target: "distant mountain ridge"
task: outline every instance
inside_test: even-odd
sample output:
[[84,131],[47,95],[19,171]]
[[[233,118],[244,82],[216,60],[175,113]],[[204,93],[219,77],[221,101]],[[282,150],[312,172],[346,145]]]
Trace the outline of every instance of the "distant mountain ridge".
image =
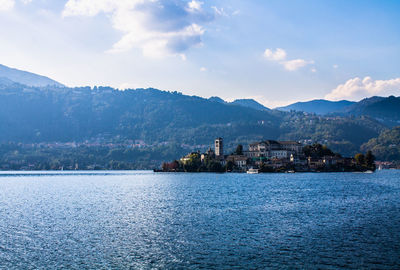
[[346,113],[350,115],[362,116],[363,115],[375,118],[389,126],[395,126],[400,125],[400,97],[391,96],[387,97],[378,97],[373,97],[364,99],[357,103],[347,108]]
[[283,111],[301,111],[309,113],[314,113],[319,115],[323,115],[338,112],[343,112],[352,105],[356,103],[351,101],[344,100],[338,101],[331,101],[320,99],[316,99],[318,100],[313,100],[305,102],[298,102],[291,104],[287,106],[275,108],[278,110]]
[[39,75],[33,73],[12,68],[0,64],[0,79],[3,84],[8,80],[14,82],[22,84],[29,86],[39,87],[48,86],[56,86],[63,87],[63,85],[62,84],[47,77]]
[[221,98],[216,96],[214,96],[207,99],[210,101],[225,104],[236,105],[244,107],[250,108],[261,111],[269,111],[270,109],[261,104],[255,100],[253,99],[237,99],[231,102],[227,102]]
[[222,98],[215,96],[211,97],[207,100],[214,102],[221,103],[223,104],[226,103]]
[[390,127],[400,125],[400,97],[391,96],[385,97],[374,96],[369,98],[366,98],[358,102],[353,102],[345,100],[339,101],[330,101],[321,99],[304,102],[299,102],[283,107],[276,108],[276,110],[285,111],[295,111],[311,113],[319,115],[329,115],[333,116],[337,115],[344,116],[366,116],[371,117],[381,122]]
[[237,105],[254,109],[262,111],[269,111],[270,109],[264,106],[258,102],[253,99],[237,99],[232,102],[229,104]]

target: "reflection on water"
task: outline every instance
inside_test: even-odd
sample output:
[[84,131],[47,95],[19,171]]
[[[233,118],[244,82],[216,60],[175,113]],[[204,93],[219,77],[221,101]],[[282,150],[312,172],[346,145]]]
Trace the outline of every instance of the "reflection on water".
[[373,174],[263,174],[257,175],[235,174],[154,174],[150,172],[0,172],[0,268],[66,268],[70,269],[113,268],[257,268],[293,267],[302,268],[387,268],[395,269],[400,267],[400,171],[384,171]]

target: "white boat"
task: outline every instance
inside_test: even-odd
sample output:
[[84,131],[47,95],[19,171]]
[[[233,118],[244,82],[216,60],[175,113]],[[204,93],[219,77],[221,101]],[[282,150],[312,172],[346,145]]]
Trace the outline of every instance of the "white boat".
[[368,170],[363,173],[368,173],[369,174],[373,173],[373,171],[369,170]]
[[247,170],[247,174],[258,174],[259,172],[259,170],[257,169],[251,168]]

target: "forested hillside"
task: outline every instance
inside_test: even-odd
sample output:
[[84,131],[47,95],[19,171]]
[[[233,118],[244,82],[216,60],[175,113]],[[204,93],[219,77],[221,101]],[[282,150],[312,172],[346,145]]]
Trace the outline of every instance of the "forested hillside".
[[32,143],[51,142],[83,142],[104,144],[111,143],[125,143],[138,140],[143,141],[145,145],[171,144],[206,147],[212,143],[215,137],[224,137],[227,149],[235,147],[239,143],[245,144],[262,139],[287,139],[300,141],[321,142],[344,154],[352,155],[359,150],[359,147],[370,139],[378,136],[385,126],[368,117],[326,117],[298,112],[282,112],[274,110],[258,110],[233,104],[217,102],[194,96],[189,96],[176,92],[169,92],[152,89],[141,89],[120,91],[109,87],[95,87],[71,88],[50,86],[46,87],[30,87],[16,83],[0,85],[0,142]]
[[229,105],[213,102],[198,97],[186,96],[176,92],[171,93],[152,89],[144,89],[120,91],[110,88],[103,87],[97,88],[62,88],[52,87],[38,88],[28,87],[18,84],[0,88],[0,141],[34,142],[53,141],[78,141],[100,139],[105,141],[136,140],[143,140],[149,143],[174,141],[191,144],[208,143],[218,136],[225,136],[228,141],[240,137],[256,137],[262,135],[275,138],[279,136],[279,118],[273,114],[239,106]]
[[384,131],[379,137],[371,139],[368,143],[362,145],[361,150],[371,150],[376,156],[379,160],[390,161],[396,160],[400,160],[400,127],[396,127],[392,129]]
[[365,99],[347,108],[346,113],[352,115],[360,116],[361,115],[366,115],[372,117],[389,126],[395,126],[400,125],[400,97],[388,96],[390,97],[374,97]]

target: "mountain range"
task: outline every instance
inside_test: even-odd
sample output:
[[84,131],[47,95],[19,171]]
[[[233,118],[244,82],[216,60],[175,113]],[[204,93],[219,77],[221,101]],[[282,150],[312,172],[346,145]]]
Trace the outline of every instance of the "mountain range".
[[342,112],[348,109],[352,105],[357,102],[346,101],[348,100],[336,101],[331,101],[319,99],[306,102],[299,102],[291,104],[287,106],[275,108],[278,110],[285,111],[289,111],[293,110],[296,111],[300,111],[322,115],[338,112]]
[[236,105],[240,106],[254,109],[262,111],[266,111],[271,110],[253,99],[237,99],[231,102],[227,102],[223,100],[223,99],[219,97],[214,96],[207,99],[210,101],[216,102],[224,104]]
[[29,86],[34,86],[38,87],[43,86],[57,86],[62,87],[62,84],[51,79],[47,77],[39,75],[33,73],[12,68],[5,66],[0,64],[0,83],[4,84],[8,84],[11,82],[15,82]]
[[[129,89],[122,91],[108,87],[84,87],[68,88],[48,78],[39,76],[44,81],[35,87],[29,79],[39,75],[23,72],[17,81],[15,75],[6,77],[7,73],[1,73],[0,86],[0,143],[25,143],[84,142],[93,145],[124,144],[140,141],[149,148],[153,145],[176,145],[203,150],[211,145],[215,137],[223,137],[228,151],[240,143],[246,145],[251,142],[266,139],[289,140],[302,141],[306,143],[318,142],[326,144],[335,151],[348,155],[353,155],[359,151],[361,146],[399,122],[399,98],[394,97],[366,99],[357,103],[344,101],[337,103],[329,110],[322,113],[320,104],[324,101],[313,102],[306,104],[310,110],[306,113],[297,105],[297,110],[286,111],[269,109],[251,99],[243,99],[227,102],[217,97],[208,99],[195,96],[190,96],[177,92],[170,92],[153,89]],[[153,153],[146,158],[156,160],[157,153]],[[313,111],[311,104],[316,104]],[[340,106],[341,112],[336,111]]]
[[351,117],[352,116],[368,116],[373,118],[390,127],[400,125],[400,97],[388,96],[390,97],[383,97],[373,96],[375,97],[366,98],[358,102],[353,102],[344,100],[340,101],[314,100],[307,102],[299,102],[283,107],[277,108],[277,110],[288,111],[301,111],[309,113],[313,113],[318,115],[333,116],[338,115]]

